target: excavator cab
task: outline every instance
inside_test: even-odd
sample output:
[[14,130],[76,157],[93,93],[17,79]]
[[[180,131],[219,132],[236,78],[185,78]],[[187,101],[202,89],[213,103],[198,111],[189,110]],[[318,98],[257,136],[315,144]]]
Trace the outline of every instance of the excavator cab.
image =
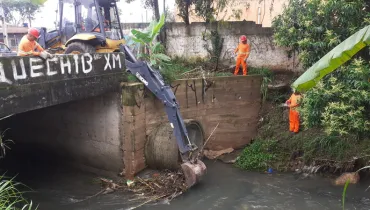
[[117,0],[59,0],[59,29],[46,33],[46,29],[42,28],[40,29],[41,35],[38,41],[44,48],[53,50],[57,49],[62,50],[64,54],[92,53],[96,52],[100,53],[119,52],[119,46],[126,43],[125,42],[121,27],[117,5]]

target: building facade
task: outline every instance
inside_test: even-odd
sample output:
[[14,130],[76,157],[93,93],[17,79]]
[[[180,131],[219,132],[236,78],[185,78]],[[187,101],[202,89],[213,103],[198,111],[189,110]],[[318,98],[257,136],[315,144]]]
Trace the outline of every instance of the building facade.
[[[8,38],[9,44],[8,46],[11,50],[16,51],[19,43],[23,36],[28,33],[28,28],[26,27],[11,26],[7,26]],[[3,29],[4,28],[0,27],[0,42],[4,43]]]
[[[217,16],[217,20],[236,21],[241,20],[252,21],[256,23],[256,24],[260,24],[264,27],[271,27],[272,21],[276,16],[282,13],[284,6],[288,4],[289,0],[230,0],[227,8]],[[190,22],[202,22],[203,20],[195,15],[192,11],[190,17]],[[182,22],[183,20],[178,15],[178,8],[176,8],[175,11],[176,16],[175,17],[176,22]],[[236,11],[241,11],[240,18],[235,17]],[[194,11],[194,7],[190,10]]]

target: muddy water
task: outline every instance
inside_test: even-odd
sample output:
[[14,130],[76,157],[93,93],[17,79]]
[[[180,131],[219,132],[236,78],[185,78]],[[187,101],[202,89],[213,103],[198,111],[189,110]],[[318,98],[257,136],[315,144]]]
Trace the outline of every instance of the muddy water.
[[[204,210],[223,209],[228,210],[234,209],[238,210],[263,209],[301,210],[310,209],[341,209],[341,198],[342,188],[333,186],[330,179],[316,176],[312,177],[297,176],[292,174],[276,174],[270,175],[258,173],[245,172],[231,166],[218,162],[206,161],[208,168],[208,173],[203,182],[168,204],[165,202],[160,204],[143,206],[137,209],[148,209],[159,210],[174,209],[178,210],[185,209]],[[64,209],[75,210],[104,210],[122,210],[129,209],[144,202],[126,193],[116,193],[96,196],[89,199],[83,200],[100,191],[100,187],[96,180],[97,176],[91,173],[81,172],[58,165],[39,165],[38,167],[24,166],[17,168],[19,174],[17,178],[35,190],[35,192],[26,195],[39,205],[40,210],[60,210]],[[350,187],[346,204],[347,209],[370,209],[370,192],[364,192],[370,183],[362,183]]]

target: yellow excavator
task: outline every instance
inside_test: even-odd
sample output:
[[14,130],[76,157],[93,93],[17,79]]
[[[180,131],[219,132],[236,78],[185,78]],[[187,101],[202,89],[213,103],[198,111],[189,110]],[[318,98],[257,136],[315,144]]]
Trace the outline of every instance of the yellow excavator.
[[119,11],[117,5],[118,0],[59,0],[59,24],[58,29],[47,32],[45,28],[38,28],[40,31],[40,36],[38,43],[44,48],[54,53],[67,54],[92,53],[96,52],[101,53],[118,52],[120,51],[119,46],[126,43],[125,42],[121,27],[119,16]]
[[[105,53],[120,52],[125,54],[126,71],[137,77],[164,105],[167,116],[178,146],[182,164],[181,165],[186,181],[187,186],[190,187],[199,182],[206,172],[206,165],[198,158],[201,151],[200,147],[204,145],[197,145],[194,135],[190,135],[181,116],[176,98],[170,86],[165,84],[162,76],[159,71],[151,67],[145,62],[136,59],[130,49],[126,46],[119,18],[119,14],[117,6],[117,0],[59,0],[59,28],[53,31],[47,32],[45,28],[39,28],[40,32],[40,37],[37,42],[44,48],[57,54]],[[168,139],[174,139],[169,136]]]

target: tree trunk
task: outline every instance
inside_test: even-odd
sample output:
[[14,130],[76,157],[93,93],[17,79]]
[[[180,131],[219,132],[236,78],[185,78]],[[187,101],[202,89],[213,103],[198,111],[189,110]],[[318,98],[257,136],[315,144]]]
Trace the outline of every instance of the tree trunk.
[[205,21],[206,23],[210,23],[211,21],[211,15],[213,15],[212,12],[212,7],[211,9],[212,3],[212,1],[211,0],[207,0],[206,5],[206,16]]
[[166,15],[167,15],[166,12],[166,0],[163,0],[163,14]]
[[190,23],[189,17],[189,13],[190,1],[187,1],[186,4],[185,16],[184,21],[186,25],[189,25]]
[[160,20],[160,16],[159,9],[158,0],[153,0],[153,7],[155,18],[158,22]]
[[[166,49],[166,23],[160,32],[160,40],[161,42],[164,46]],[[166,6],[166,0],[163,0],[163,13],[166,17],[167,13],[166,15],[166,9],[165,4]]]
[[32,26],[31,21],[32,21],[30,17],[28,17],[29,25],[30,29]]

